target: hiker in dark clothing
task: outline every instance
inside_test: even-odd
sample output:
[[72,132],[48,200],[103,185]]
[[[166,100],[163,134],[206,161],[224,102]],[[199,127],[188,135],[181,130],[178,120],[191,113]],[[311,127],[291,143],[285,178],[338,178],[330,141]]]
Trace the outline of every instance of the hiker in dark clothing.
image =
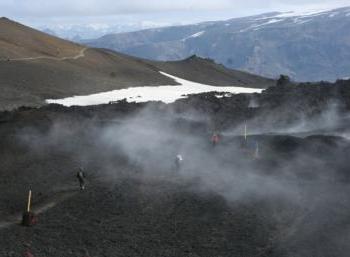
[[77,173],[77,177],[79,181],[81,191],[82,190],[86,189],[85,188],[85,174],[82,168],[80,167],[78,172]]

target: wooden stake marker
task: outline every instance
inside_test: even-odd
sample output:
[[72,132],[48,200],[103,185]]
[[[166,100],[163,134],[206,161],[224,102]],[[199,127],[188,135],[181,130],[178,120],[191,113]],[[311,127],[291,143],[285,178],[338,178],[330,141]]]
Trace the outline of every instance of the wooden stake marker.
[[32,212],[31,211],[31,204],[32,192],[33,191],[29,190],[27,202],[27,206],[26,210],[23,214],[22,225],[25,226],[32,226],[36,224],[37,223],[37,219],[36,215]]
[[27,205],[27,212],[30,212],[31,206],[31,202],[32,192],[30,189],[29,191]]

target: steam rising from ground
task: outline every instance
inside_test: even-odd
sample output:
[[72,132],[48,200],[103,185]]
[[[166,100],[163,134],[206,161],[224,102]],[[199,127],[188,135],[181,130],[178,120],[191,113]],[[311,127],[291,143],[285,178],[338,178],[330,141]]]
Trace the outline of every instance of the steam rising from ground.
[[[115,185],[127,178],[135,179],[143,184],[173,184],[180,190],[190,191],[200,195],[213,194],[221,196],[229,205],[242,204],[260,204],[269,211],[269,216],[263,218],[277,224],[278,230],[274,235],[273,243],[303,245],[304,241],[315,243],[319,242],[316,235],[326,233],[326,238],[332,238],[330,243],[348,252],[349,248],[346,240],[349,236],[342,222],[350,216],[348,204],[349,187],[348,162],[350,147],[348,140],[335,135],[346,134],[349,123],[347,115],[341,114],[341,105],[331,102],[322,111],[310,116],[278,110],[259,111],[242,122],[225,128],[221,133],[222,139],[214,148],[210,140],[214,131],[213,120],[219,121],[220,112],[200,111],[193,110],[182,112],[170,105],[151,103],[126,114],[120,112],[114,116],[103,115],[87,119],[64,118],[58,119],[45,131],[23,130],[19,132],[21,139],[40,157],[50,151],[49,155],[66,155],[75,160],[71,169],[83,166],[94,184],[97,180],[105,185]],[[181,169],[177,171],[175,165],[176,154],[181,154],[183,158]],[[155,193],[167,192],[170,188],[165,186],[158,190],[154,188]],[[256,99],[249,107],[254,109],[261,105]],[[292,254],[290,256],[310,256],[310,254]],[[247,140],[243,135],[247,125]],[[335,229],[341,240],[334,234]]]
[[[233,145],[213,147],[210,141],[211,132],[198,134],[194,131],[176,129],[173,113],[168,116],[164,116],[149,109],[145,109],[135,116],[126,120],[119,126],[110,126],[103,128],[99,141],[107,147],[108,151],[119,152],[147,176],[154,178],[173,179],[177,177],[187,181],[197,181],[198,189],[216,192],[232,200],[241,198],[246,194],[268,195],[273,194],[294,194],[292,189],[282,181],[278,183],[275,178],[259,174],[253,164],[253,157],[254,149],[250,149],[251,153],[245,153],[241,148],[242,137]],[[175,156],[180,153],[184,159],[180,172],[175,172]]]
[[[310,116],[303,112],[293,113],[286,111],[277,110],[260,113],[259,115],[245,121],[234,128],[226,129],[223,133],[228,136],[241,135],[245,127],[248,127],[248,135],[262,135],[266,134],[275,135],[291,135],[303,137],[311,135],[337,135],[347,137],[350,132],[344,126],[350,123],[349,115],[340,114],[342,108],[340,104],[334,100],[325,105],[323,111]],[[257,101],[252,97],[248,107],[253,108],[257,108],[259,105]]]
[[[65,155],[73,159],[72,172],[79,166],[83,166],[92,183],[102,183],[107,186],[116,185],[125,179],[135,179],[145,185],[150,185],[151,191],[153,184],[173,184],[180,190],[193,192],[200,195],[213,194],[221,196],[229,204],[261,204],[270,215],[264,219],[271,221],[279,227],[273,239],[276,244],[287,245],[291,242],[307,240],[324,231],[324,224],[339,231],[343,238],[347,238],[348,234],[343,227],[336,224],[331,220],[344,219],[344,213],[349,213],[343,204],[350,193],[347,181],[348,159],[350,148],[348,141],[343,138],[315,136],[311,137],[265,134],[273,131],[274,126],[268,126],[269,121],[284,118],[263,116],[266,126],[259,126],[261,119],[254,118],[225,131],[219,144],[214,147],[210,141],[212,133],[212,114],[206,115],[195,111],[179,113],[173,110],[171,106],[159,104],[150,104],[144,108],[126,115],[117,115],[111,118],[98,117],[80,120],[70,119],[58,119],[45,131],[40,132],[34,129],[19,131],[20,137],[38,157],[47,155],[51,156]],[[331,124],[340,126],[343,120],[339,114],[337,105],[331,106],[308,122],[306,118],[302,118],[288,126],[280,127],[292,134],[303,131],[311,131],[322,125],[329,128]],[[176,170],[175,159],[177,154],[182,154],[183,162],[180,170]],[[169,188],[158,186],[154,193],[168,192]],[[248,129],[247,140],[243,136],[245,124]],[[335,239],[333,243],[342,247],[348,247]]]
[[[210,118],[196,113],[177,114],[170,108],[165,109],[152,105],[125,118],[112,120],[102,124],[95,120],[70,124],[63,122],[56,122],[46,135],[33,133],[22,137],[28,142],[40,153],[43,149],[53,147],[59,152],[68,152],[75,156],[83,166],[94,166],[99,176],[109,181],[118,180],[122,173],[127,176],[178,182],[179,178],[184,183],[189,183],[199,191],[215,192],[223,196],[230,201],[241,200],[248,196],[261,198],[276,197],[283,197],[297,204],[302,193],[300,185],[300,172],[315,179],[312,183],[327,181],[330,176],[324,168],[326,161],[314,154],[313,149],[309,152],[304,148],[298,149],[286,158],[285,153],[279,151],[271,146],[271,138],[258,134],[266,134],[269,130],[265,127],[259,129],[255,120],[249,120],[224,133],[222,140],[217,147],[213,147],[210,141],[213,132],[210,128]],[[330,124],[334,119],[336,110],[332,107],[310,123],[316,126],[331,116]],[[180,170],[175,172],[175,156],[180,153],[184,159]],[[305,129],[305,122],[302,127],[296,124],[289,128],[288,133],[299,132],[301,127]],[[192,128],[193,121],[199,122],[204,129]],[[248,128],[248,136],[246,141],[243,134],[245,124]],[[37,141],[39,136],[41,144],[33,143]]]

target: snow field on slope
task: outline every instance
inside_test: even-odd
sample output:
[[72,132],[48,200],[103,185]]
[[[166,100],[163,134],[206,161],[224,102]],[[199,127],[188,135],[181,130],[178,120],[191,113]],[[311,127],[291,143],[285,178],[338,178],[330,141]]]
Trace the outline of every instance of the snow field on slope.
[[67,106],[84,106],[104,104],[125,99],[129,102],[137,102],[160,101],[167,103],[172,103],[179,99],[188,97],[185,95],[212,92],[225,92],[234,94],[243,93],[261,93],[263,89],[250,88],[230,86],[228,87],[218,87],[190,81],[173,76],[163,72],[159,72],[163,75],[173,79],[180,85],[167,85],[155,87],[133,87],[88,95],[82,96],[75,96],[62,99],[47,99],[46,102],[50,104],[52,103]]

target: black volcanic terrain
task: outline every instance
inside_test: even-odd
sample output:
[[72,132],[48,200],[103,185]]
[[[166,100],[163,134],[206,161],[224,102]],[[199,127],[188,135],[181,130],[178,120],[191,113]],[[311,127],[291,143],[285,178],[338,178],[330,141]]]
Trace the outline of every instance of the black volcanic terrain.
[[[164,71],[170,71],[180,75],[186,70],[186,78],[195,81],[199,78],[200,82],[223,86],[233,86],[258,87],[265,88],[272,85],[274,81],[245,73],[231,71],[210,62],[208,69],[208,61],[197,57],[195,65],[178,63],[154,63],[114,52],[109,50],[90,48],[57,38],[35,30],[5,18],[0,18],[0,87],[1,91],[0,100],[0,109],[12,109],[21,106],[42,106],[47,98],[60,98],[77,95],[83,95],[123,88],[143,86],[176,85],[175,81],[159,73],[164,67]],[[202,75],[198,77],[202,66],[204,71]]]
[[[216,98],[214,93],[195,95],[168,105],[160,103],[131,104],[124,101],[113,104],[88,107],[65,107],[57,105],[49,105],[38,108],[24,108],[0,114],[1,151],[0,156],[0,256],[18,257],[30,252],[34,257],[170,256],[190,256],[211,257],[215,256],[268,257],[346,257],[349,252],[350,191],[349,156],[350,152],[349,133],[350,81],[339,81],[335,84],[287,84],[269,88],[260,94]],[[38,224],[29,228],[20,226],[18,218],[26,205],[26,195],[29,188],[33,189],[33,208],[38,214]],[[85,170],[88,182],[86,191],[80,191],[75,175],[80,165]],[[184,161],[179,171],[174,167],[175,156],[180,153]],[[221,139],[215,147],[210,141],[213,131],[218,131]],[[243,136],[247,127],[247,138]]]
[[[334,83],[310,83],[296,84],[283,77],[278,82],[242,72],[227,69],[211,60],[193,56],[182,61],[156,62],[135,58],[105,49],[90,48],[47,35],[2,17],[0,23],[0,110],[0,130],[0,257],[97,257],[136,256],[169,257],[343,257],[349,256],[350,192],[349,158],[350,152],[350,80],[339,80]],[[175,85],[175,81],[161,74],[160,71],[185,79],[216,86],[233,86],[267,88],[260,94],[232,94],[214,92],[193,95],[170,104],[158,102],[129,103],[125,100],[103,105],[83,107],[69,107],[45,104],[45,99],[89,94],[123,88],[141,86]],[[21,216],[26,207],[27,195],[29,189],[33,192],[32,211],[37,214],[38,223],[31,227],[20,226]],[[86,190],[80,190],[76,174],[81,167],[86,175]]]

